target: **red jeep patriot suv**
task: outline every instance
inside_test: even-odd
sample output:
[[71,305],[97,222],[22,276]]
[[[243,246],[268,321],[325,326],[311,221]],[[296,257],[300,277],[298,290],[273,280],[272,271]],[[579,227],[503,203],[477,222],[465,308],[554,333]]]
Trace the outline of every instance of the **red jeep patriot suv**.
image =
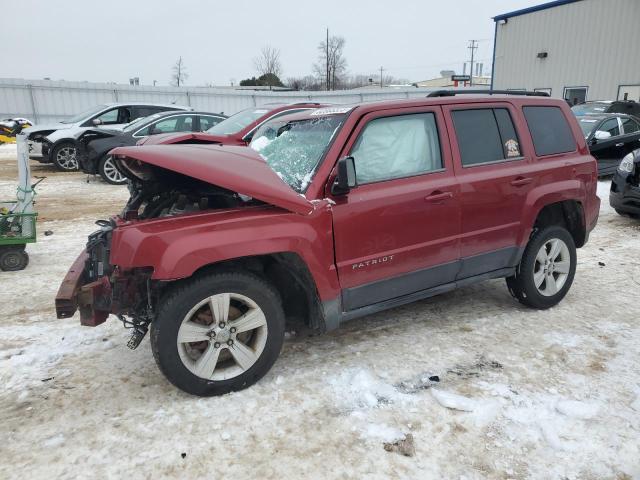
[[280,117],[262,125],[254,134],[250,146],[156,145],[117,148],[111,152],[130,182],[131,197],[120,215],[101,221],[61,285],[56,301],[58,318],[71,317],[79,307],[82,325],[97,326],[113,313],[134,331],[129,346],[135,349],[150,326],[152,349],[159,368],[176,387],[196,395],[215,395],[247,387],[265,375],[281,352],[286,322],[303,322],[310,328],[322,331],[337,328],[341,322],[487,279],[504,277],[511,293],[520,303],[539,310],[555,305],[568,293],[576,270],[576,249],[584,245],[597,220],[600,202],[596,194],[597,168],[575,119],[565,102],[524,92],[520,95],[460,95],[442,91],[420,100],[389,101],[318,109]]

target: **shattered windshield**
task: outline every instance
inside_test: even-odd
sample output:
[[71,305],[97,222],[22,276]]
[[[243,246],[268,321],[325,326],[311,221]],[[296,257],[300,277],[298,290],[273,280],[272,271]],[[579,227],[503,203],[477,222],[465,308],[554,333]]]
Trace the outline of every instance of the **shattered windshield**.
[[262,156],[273,170],[288,184],[295,190],[300,193],[304,192],[311,180],[317,166],[330,145],[333,138],[346,115],[332,115],[294,121],[288,121],[283,118],[266,123],[257,130],[249,146]]
[[269,112],[269,109],[259,108],[251,108],[249,109],[243,110],[235,114],[210,128],[206,132],[211,134],[220,135],[230,135],[238,132],[256,120]]
[[107,105],[99,105],[87,110],[68,119],[64,120],[59,123],[67,124],[80,122],[99,113],[107,107]]

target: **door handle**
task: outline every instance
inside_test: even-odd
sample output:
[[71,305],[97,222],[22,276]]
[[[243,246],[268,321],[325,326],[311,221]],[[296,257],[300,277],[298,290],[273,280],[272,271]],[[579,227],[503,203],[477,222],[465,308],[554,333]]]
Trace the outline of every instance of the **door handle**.
[[433,202],[441,202],[448,199],[452,198],[453,196],[452,192],[444,192],[437,190],[436,190],[426,197],[425,198],[426,201]]
[[615,144],[616,147],[620,147],[624,146],[624,143],[623,142]]
[[531,183],[534,179],[530,177],[518,177],[509,183],[513,186],[524,186]]

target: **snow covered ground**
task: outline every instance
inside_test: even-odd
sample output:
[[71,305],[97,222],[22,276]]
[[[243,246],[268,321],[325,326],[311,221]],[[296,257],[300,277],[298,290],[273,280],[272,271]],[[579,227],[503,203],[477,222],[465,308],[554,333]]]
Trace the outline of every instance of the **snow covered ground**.
[[[637,309],[640,286],[640,222],[616,215],[607,205],[607,182],[598,185],[603,203],[599,224],[586,247],[580,250],[575,284],[566,299],[557,307],[543,313],[525,309],[511,299],[502,281],[492,281],[354,321],[324,337],[289,337],[279,360],[268,375],[251,389],[216,398],[202,399],[184,395],[166,382],[155,366],[147,339],[136,352],[126,349],[127,333],[115,319],[96,329],[80,327],[77,319],[56,320],[52,302],[59,282],[94,227],[93,220],[117,211],[126,199],[125,189],[97,181],[87,184],[85,175],[56,173],[49,167],[33,164],[31,173],[50,177],[38,189],[38,243],[27,247],[32,260],[26,271],[0,274],[0,478],[73,478],[90,475],[95,478],[277,478],[556,479],[640,479],[640,316]],[[15,146],[0,146],[0,197],[13,197],[15,181]],[[390,445],[411,433],[415,455],[405,457]]]

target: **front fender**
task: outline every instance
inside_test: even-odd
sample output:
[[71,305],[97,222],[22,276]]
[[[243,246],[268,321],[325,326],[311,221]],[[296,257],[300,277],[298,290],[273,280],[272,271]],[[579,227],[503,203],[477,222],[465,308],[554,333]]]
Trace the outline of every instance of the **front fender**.
[[173,280],[186,278],[202,267],[227,260],[251,256],[288,252],[296,253],[306,264],[315,282],[321,299],[335,298],[339,293],[339,286],[333,258],[332,222],[329,204],[316,208],[308,215],[300,215],[269,207],[263,207],[206,213],[139,222],[133,222],[115,229],[113,233],[110,263],[123,268],[154,267],[153,280]]
[[[523,212],[523,228],[518,239],[518,245],[524,247],[527,243],[536,220],[541,210],[546,206],[555,203],[572,200],[584,205],[587,194],[585,184],[578,180],[574,179],[544,184],[532,189],[527,196]],[[584,210],[582,213],[584,223]]]

